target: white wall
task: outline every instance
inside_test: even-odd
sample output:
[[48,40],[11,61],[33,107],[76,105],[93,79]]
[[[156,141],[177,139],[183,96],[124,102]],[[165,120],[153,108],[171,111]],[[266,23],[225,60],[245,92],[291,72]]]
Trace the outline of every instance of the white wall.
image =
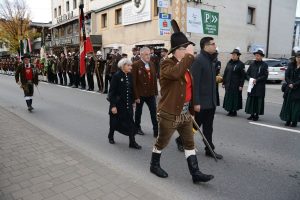
[[297,0],[290,0],[286,1],[278,0],[273,0],[272,11],[271,21],[270,36],[269,53],[269,57],[278,57],[276,56],[290,57],[292,49],[293,44],[293,33],[295,21],[296,10]]

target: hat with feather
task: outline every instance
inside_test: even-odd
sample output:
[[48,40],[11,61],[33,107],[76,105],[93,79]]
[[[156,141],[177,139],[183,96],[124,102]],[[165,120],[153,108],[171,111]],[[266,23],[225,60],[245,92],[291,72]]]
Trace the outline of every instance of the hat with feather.
[[171,47],[168,53],[168,54],[173,53],[174,53],[175,50],[181,47],[186,47],[191,44],[194,46],[195,46],[195,44],[187,39],[187,38],[184,33],[181,32],[179,27],[176,21],[174,20],[175,19],[171,20],[171,25],[174,32],[171,36],[171,41],[170,39]]

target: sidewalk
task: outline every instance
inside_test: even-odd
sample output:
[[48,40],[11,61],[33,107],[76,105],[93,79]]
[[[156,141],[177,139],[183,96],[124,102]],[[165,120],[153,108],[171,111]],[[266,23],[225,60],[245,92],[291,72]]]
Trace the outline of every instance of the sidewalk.
[[163,199],[152,191],[139,183],[135,183],[133,178],[127,177],[84,155],[50,135],[46,133],[0,106],[0,200],[94,200],[98,199],[113,200],[123,199],[128,200],[135,200],[139,199],[148,200],[156,200]]

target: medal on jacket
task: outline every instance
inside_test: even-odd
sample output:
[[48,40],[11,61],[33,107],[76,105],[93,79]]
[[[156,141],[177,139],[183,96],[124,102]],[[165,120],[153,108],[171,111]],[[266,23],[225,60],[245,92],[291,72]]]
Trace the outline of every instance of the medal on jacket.
[[121,82],[123,82],[123,78],[121,78]]

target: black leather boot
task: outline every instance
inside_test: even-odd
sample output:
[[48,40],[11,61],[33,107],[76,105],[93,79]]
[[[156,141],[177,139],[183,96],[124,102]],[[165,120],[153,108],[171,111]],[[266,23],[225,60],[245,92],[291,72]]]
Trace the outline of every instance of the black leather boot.
[[179,137],[181,136],[177,137],[175,140],[177,145],[178,150],[182,152],[184,152],[184,149],[181,138]]
[[203,174],[203,173],[199,171],[198,163],[196,155],[190,155],[187,159],[187,161],[190,173],[192,175],[192,179],[194,183],[205,182],[207,182],[214,178],[214,176],[213,175],[209,175]]
[[129,136],[129,148],[139,149],[143,148],[138,144],[136,143],[134,135],[130,135],[132,136]]
[[109,143],[111,144],[115,144],[114,137],[114,132],[110,130],[109,134],[108,135]]
[[163,178],[167,178],[168,176],[167,172],[164,171],[160,166],[160,160],[161,154],[159,153],[152,152],[152,155],[150,165],[150,172],[158,176],[159,177]]

